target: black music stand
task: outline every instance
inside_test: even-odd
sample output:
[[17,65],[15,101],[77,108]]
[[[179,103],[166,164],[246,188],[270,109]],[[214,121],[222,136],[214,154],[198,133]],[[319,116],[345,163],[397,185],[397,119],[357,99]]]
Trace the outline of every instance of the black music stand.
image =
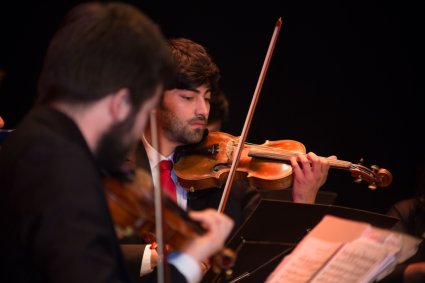
[[[279,190],[272,190],[260,191],[260,194],[262,199],[276,200],[288,201],[292,201],[292,189],[281,189]],[[337,193],[333,192],[321,190],[317,192],[315,204],[322,204],[329,205],[334,203],[337,196]]]
[[315,204],[302,204],[285,201],[262,199],[256,209],[228,242],[228,246],[237,252],[238,256],[231,276],[226,277],[222,274],[216,275],[210,272],[205,276],[203,282],[236,282],[251,283],[264,282],[268,276],[282,259],[291,251],[306,234],[320,222],[324,215],[329,214],[357,221],[367,222],[376,227],[389,229],[394,226],[398,219],[388,216],[371,212],[338,206]]

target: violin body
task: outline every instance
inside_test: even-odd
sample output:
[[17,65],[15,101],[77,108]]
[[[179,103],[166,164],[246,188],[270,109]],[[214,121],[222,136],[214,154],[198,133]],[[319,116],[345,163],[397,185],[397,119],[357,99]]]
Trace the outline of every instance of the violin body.
[[[218,132],[210,132],[206,140],[197,147],[192,150],[190,154],[183,154],[177,161],[174,166],[175,172],[182,187],[192,191],[199,189],[204,189],[214,187],[221,187],[226,181],[233,159],[233,155],[237,147],[238,142],[238,138],[226,133]],[[236,175],[236,182],[247,182],[254,187],[267,190],[272,190],[288,188],[292,185],[293,180],[292,167],[286,163],[282,163],[282,161],[271,159],[267,160],[256,158],[249,156],[252,146],[246,143],[242,151]],[[280,140],[278,141],[267,141],[258,147],[264,147],[277,149],[281,149],[302,154],[306,154],[306,148],[302,143],[292,140]]]

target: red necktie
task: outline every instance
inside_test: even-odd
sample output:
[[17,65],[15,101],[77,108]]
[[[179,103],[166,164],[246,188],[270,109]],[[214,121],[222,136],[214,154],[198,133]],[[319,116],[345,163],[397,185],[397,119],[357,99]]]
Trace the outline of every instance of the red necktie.
[[172,161],[168,160],[162,160],[159,164],[161,185],[165,193],[175,202],[177,202],[177,197],[176,188],[174,183],[171,177],[171,172],[173,165]]

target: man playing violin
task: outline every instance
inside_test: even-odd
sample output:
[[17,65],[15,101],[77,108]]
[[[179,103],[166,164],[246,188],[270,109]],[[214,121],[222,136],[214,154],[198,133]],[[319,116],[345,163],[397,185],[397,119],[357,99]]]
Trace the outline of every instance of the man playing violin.
[[[157,116],[160,148],[159,152],[161,160],[173,160],[173,155],[178,147],[197,143],[201,141],[205,132],[210,111],[210,100],[221,92],[218,85],[220,76],[219,69],[204,48],[200,45],[187,39],[174,39],[169,41],[169,47],[178,69],[175,79],[166,89],[157,109]],[[293,202],[314,203],[317,192],[326,180],[329,167],[328,161],[323,158],[318,158],[314,153],[310,153],[305,156],[301,155],[290,160],[295,174],[293,186]],[[222,188],[213,188],[201,190],[189,191],[178,185],[176,176],[173,172],[172,177],[176,187],[176,201],[180,207],[189,210],[200,210],[208,207],[217,209],[220,202],[223,190]],[[230,193],[228,204],[225,209],[225,213],[235,221],[235,227],[239,226],[255,208],[259,200],[259,195],[255,188],[243,187],[235,183]],[[158,163],[154,162],[158,150],[151,145],[152,138],[148,129],[142,137],[136,150],[130,157],[130,162],[134,165],[150,170],[155,174]],[[149,249],[145,248],[142,265],[142,274],[147,273],[154,264],[150,264],[148,260],[154,260],[155,255]],[[134,264],[140,264],[140,258],[134,257]],[[143,248],[134,244],[133,248]]]
[[[129,282],[128,276],[105,197],[102,180],[105,172],[111,172],[121,167],[129,150],[136,142],[144,130],[150,110],[155,108],[162,94],[163,87],[173,70],[173,63],[170,57],[167,45],[158,27],[134,7],[121,3],[84,3],[70,11],[49,45],[39,83],[39,102],[10,136],[0,154],[0,178],[2,201],[0,208],[0,223],[3,228],[0,238],[1,262],[0,266],[2,282]],[[200,221],[206,229],[206,234],[195,238],[182,253],[177,253],[171,260],[172,282],[197,282],[202,274],[198,262],[203,261],[222,248],[224,241],[233,226],[230,219],[211,210],[190,214],[196,220]],[[143,282],[156,279],[147,277],[139,280]]]

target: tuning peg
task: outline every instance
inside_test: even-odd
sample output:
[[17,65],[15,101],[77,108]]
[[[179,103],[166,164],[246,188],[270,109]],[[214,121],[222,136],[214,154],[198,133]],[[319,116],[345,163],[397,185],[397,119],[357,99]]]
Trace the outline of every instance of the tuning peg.
[[376,182],[373,182],[367,187],[372,190],[376,190],[377,189],[377,185]]
[[354,179],[354,183],[358,184],[362,182],[362,178],[361,175],[358,175],[357,178]]
[[380,167],[376,165],[372,165],[371,168],[375,174],[376,173],[380,170]]
[[362,159],[361,157],[358,163],[358,165],[362,165],[364,161],[363,157]]

